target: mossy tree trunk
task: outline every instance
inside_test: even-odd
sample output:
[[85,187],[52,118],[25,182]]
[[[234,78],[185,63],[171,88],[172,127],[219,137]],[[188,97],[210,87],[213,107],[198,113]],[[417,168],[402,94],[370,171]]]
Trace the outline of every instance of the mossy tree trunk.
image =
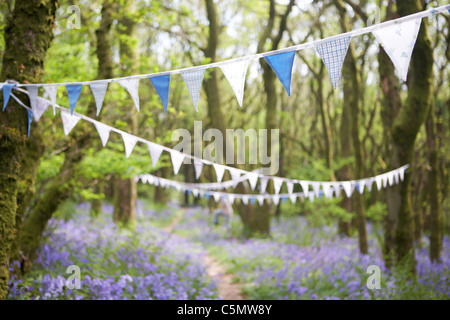
[[[0,113],[0,249],[0,299],[6,298],[9,275],[9,263],[11,246],[17,232],[16,227],[16,211],[24,212],[23,207],[29,199],[28,193],[25,187],[20,185],[25,177],[20,175],[24,163],[23,158],[27,153],[27,112],[11,99],[5,111]],[[52,32],[55,19],[55,14],[60,1],[34,1],[16,0],[11,16],[7,17],[7,24],[4,35],[5,45],[0,81],[11,79],[23,83],[34,83],[39,82],[43,73],[43,67],[46,53],[51,43],[53,36]],[[27,101],[27,96],[23,94],[17,94],[22,101]],[[0,102],[3,106],[3,98]],[[30,175],[34,174],[32,169]]]
[[[77,171],[80,164],[84,156],[83,152],[91,145],[92,137],[92,126],[88,123],[84,122],[80,122],[75,130],[72,131],[69,137],[69,147],[66,152],[64,162],[57,177],[48,185],[44,194],[37,200],[36,204],[25,221],[18,241],[21,266],[21,271],[25,272],[29,271],[37,254],[36,250],[40,244],[42,235],[48,221],[58,208],[60,204],[70,197],[78,176]],[[109,42],[109,36],[97,38],[97,54],[99,61],[99,79],[112,78],[112,66],[105,65],[112,62],[112,56]],[[111,21],[110,15],[113,13],[111,2],[105,0],[102,9],[102,19],[101,28],[110,28],[111,23],[105,25],[103,20]],[[94,117],[96,113],[96,107],[93,100],[88,109],[88,116]]]
[[[120,36],[119,40],[120,60],[122,76],[128,76],[139,73],[139,62],[135,16],[136,10],[134,1],[127,1],[121,8],[121,13],[122,17],[119,21],[119,32]],[[116,181],[114,197],[114,220],[124,226],[133,228],[135,225],[135,212],[137,197],[137,187],[134,178],[127,178],[123,179],[119,178],[114,181]],[[137,134],[138,128],[138,117],[136,108],[130,98],[128,98],[130,107],[127,111],[128,115],[128,122],[131,134]]]

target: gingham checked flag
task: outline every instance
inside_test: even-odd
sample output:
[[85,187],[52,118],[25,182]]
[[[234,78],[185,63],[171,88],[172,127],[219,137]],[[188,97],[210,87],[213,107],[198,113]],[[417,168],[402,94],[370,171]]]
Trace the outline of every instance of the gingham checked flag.
[[202,83],[205,72],[205,69],[200,69],[198,70],[190,71],[182,73],[182,76],[188,88],[193,103],[196,111],[198,111],[197,107]]
[[314,45],[316,50],[322,59],[322,60],[325,65],[330,77],[333,87],[336,89],[340,79],[342,66],[352,37],[348,36]]

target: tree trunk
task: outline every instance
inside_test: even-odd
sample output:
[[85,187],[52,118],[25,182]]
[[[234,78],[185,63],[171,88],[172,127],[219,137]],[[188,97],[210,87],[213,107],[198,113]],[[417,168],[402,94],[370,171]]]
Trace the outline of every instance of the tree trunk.
[[[90,145],[92,128],[86,123],[80,122],[76,129],[70,134],[69,141],[69,148],[66,153],[63,165],[58,175],[48,186],[44,194],[39,199],[28,217],[25,221],[18,240],[20,251],[21,272],[25,272],[29,271],[37,254],[36,250],[40,243],[42,234],[49,220],[62,202],[69,198],[77,176],[77,169],[83,158],[82,151]],[[99,59],[99,78],[111,78],[113,74],[103,73],[106,70],[112,71],[112,66],[105,66],[104,64],[112,61],[112,59],[102,59],[107,56],[112,56],[110,46],[110,44],[104,42],[110,39],[106,36],[97,38],[97,55]],[[102,16],[101,29],[109,30],[112,22],[111,18],[112,8],[110,1],[104,1],[102,9]],[[95,103],[91,103],[88,110],[88,116],[95,116],[96,109]]]
[[[18,209],[23,213],[23,207],[28,199],[27,191],[18,184],[22,183],[20,173],[22,169],[27,169],[21,167],[24,154],[26,155],[27,117],[27,112],[11,99],[5,111],[0,113],[0,188],[1,192],[0,199],[0,299],[6,298],[9,275],[9,262],[11,246],[16,234],[16,213]],[[43,73],[43,67],[46,54],[53,37],[52,33],[56,10],[60,1],[33,2],[21,0],[17,0],[12,15],[8,20],[4,35],[5,39],[5,48],[0,79],[3,83],[7,79],[17,80],[21,83],[34,83],[39,82]],[[22,101],[28,101],[25,94],[17,94]],[[0,102],[3,106],[3,97]]]
[[[139,62],[136,29],[136,22],[134,21],[135,9],[135,5],[134,1],[128,1],[122,8],[123,17],[118,21],[122,28],[119,28],[121,36],[120,39],[120,59],[122,70],[122,76],[129,76],[137,73],[139,69],[138,66]],[[119,221],[123,226],[132,227],[135,225],[135,211],[137,196],[136,184],[133,177],[124,179],[116,179],[114,202],[114,220]],[[129,110],[129,118],[128,122],[130,127],[130,132],[137,135],[138,123],[137,111],[132,102],[127,105],[132,106]]]

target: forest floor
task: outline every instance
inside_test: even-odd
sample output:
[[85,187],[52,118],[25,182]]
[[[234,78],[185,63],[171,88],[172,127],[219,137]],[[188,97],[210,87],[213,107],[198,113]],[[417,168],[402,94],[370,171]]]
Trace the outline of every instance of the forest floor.
[[[246,300],[242,294],[241,289],[239,284],[233,281],[233,275],[226,272],[226,267],[210,255],[209,255],[205,249],[205,254],[203,257],[202,261],[206,268],[208,275],[216,281],[218,285],[218,289],[219,297],[224,300]],[[177,226],[183,218],[185,211],[181,208],[173,219],[171,223],[167,227],[163,228],[166,233],[171,234],[176,226]]]

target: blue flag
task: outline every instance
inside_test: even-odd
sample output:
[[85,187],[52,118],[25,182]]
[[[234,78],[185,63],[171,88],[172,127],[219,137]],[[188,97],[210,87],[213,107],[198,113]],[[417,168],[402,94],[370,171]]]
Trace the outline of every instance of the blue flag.
[[30,128],[32,121],[33,115],[32,111],[31,111],[27,109],[28,121],[28,131],[27,138],[29,138],[30,132]]
[[166,74],[168,75],[165,75],[154,77],[149,78],[157,92],[164,107],[165,113],[167,113],[169,94],[170,82],[171,78],[170,74]]
[[82,85],[66,85],[66,89],[68,94],[69,100],[70,105],[71,115],[73,115],[74,110],[82,89]]
[[254,197],[250,197],[250,202],[251,204],[255,204],[256,198]]
[[11,84],[7,83],[9,84],[3,84],[3,95],[4,103],[2,111],[4,111],[9,100],[12,88],[17,84]]
[[285,89],[289,96],[290,96],[291,79],[292,73],[293,64],[295,56],[296,51],[292,51],[288,52],[282,53],[264,57],[268,63],[275,72],[278,78],[283,85]]

